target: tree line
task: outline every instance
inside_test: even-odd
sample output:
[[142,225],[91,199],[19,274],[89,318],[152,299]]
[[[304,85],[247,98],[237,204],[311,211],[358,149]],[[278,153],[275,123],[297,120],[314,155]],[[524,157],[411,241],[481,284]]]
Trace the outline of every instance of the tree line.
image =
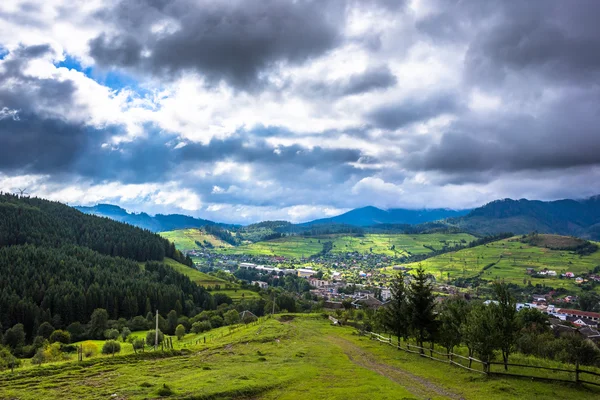
[[464,297],[458,296],[448,298],[438,304],[432,289],[432,285],[424,269],[419,267],[408,284],[400,273],[391,283],[391,300],[387,306],[378,310],[368,322],[374,329],[390,333],[405,341],[414,339],[423,353],[426,343],[432,350],[436,344],[443,346],[449,354],[460,346],[466,347],[470,357],[477,357],[486,364],[500,355],[505,368],[508,369],[509,357],[516,351],[525,354],[566,362],[594,365],[598,364],[600,351],[593,342],[584,338],[577,334],[555,335],[549,327],[548,316],[535,309],[517,311],[515,301],[510,292],[508,286],[502,283],[494,283],[493,290],[496,300],[487,302],[467,301]]
[[203,288],[190,281],[188,277],[157,261],[148,261],[142,267],[138,262],[118,257],[110,257],[82,247],[74,246],[65,246],[58,248],[37,247],[30,245],[0,247],[0,332],[16,324],[23,324],[24,331],[30,337],[43,322],[49,322],[56,327],[65,327],[74,322],[86,323],[94,308],[105,308],[112,319],[129,318],[158,309],[162,313],[166,314],[173,309],[183,315],[193,315],[203,309],[215,308],[213,297]]
[[174,244],[152,232],[105,218],[85,214],[75,209],[60,203],[37,198],[24,197],[0,193],[0,247],[13,245],[32,244],[37,246],[58,247],[66,245],[76,245],[89,248],[105,255],[128,258],[137,261],[160,260],[169,257],[189,266],[193,266],[192,260],[184,255],[175,248]]

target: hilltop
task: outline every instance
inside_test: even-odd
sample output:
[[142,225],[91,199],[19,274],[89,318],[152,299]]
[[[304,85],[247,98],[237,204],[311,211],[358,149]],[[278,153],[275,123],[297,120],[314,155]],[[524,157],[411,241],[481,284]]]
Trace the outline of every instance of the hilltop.
[[414,210],[402,208],[385,210],[370,206],[361,208],[357,208],[337,216],[314,220],[299,225],[306,226],[328,224],[345,224],[355,226],[367,227],[379,224],[405,224],[409,225],[420,224],[449,218],[462,216],[467,214],[470,210],[431,209],[420,209]]
[[522,199],[518,200],[507,199],[494,201],[471,211],[466,216],[445,220],[448,224],[466,231],[484,235],[505,232],[512,232],[516,234],[524,234],[536,231],[540,233],[549,233],[561,235],[571,235],[594,240],[600,239],[600,196],[596,196],[583,200],[571,200],[567,199],[548,202]]

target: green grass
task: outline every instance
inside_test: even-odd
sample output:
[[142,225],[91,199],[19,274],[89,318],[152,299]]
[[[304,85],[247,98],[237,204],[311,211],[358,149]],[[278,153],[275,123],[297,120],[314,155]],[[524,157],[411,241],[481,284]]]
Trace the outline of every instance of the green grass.
[[[370,252],[392,256],[395,255],[399,256],[411,254],[422,254],[432,252],[425,246],[429,246],[437,250],[441,249],[446,241],[450,245],[461,244],[462,241],[468,242],[476,238],[468,234],[420,234],[416,235],[394,234],[366,234],[362,237],[347,235],[326,235],[314,237],[291,236],[269,241],[258,242],[231,248],[218,249],[219,252],[226,254],[236,254],[280,256],[294,258],[308,257],[322,251],[324,242],[333,241],[332,253],[338,253],[355,252],[366,253]],[[392,251],[392,246],[396,247]]]
[[219,285],[224,288],[228,285],[232,287],[232,288],[236,288],[238,285],[213,276],[207,274],[197,270],[196,268],[189,267],[174,260],[169,258],[165,258],[163,262],[167,265],[179,272],[187,276],[194,282],[199,286],[210,287],[214,287],[215,285]]
[[580,256],[569,251],[553,250],[547,248],[533,246],[519,242],[514,237],[476,247],[448,253],[427,259],[419,263],[408,264],[409,267],[416,267],[420,264],[437,278],[445,281],[450,273],[450,279],[461,277],[472,277],[482,272],[483,268],[492,263],[496,263],[484,271],[481,277],[490,280],[500,279],[512,283],[523,285],[523,280],[531,280],[532,284],[543,284],[557,288],[562,287],[571,290],[577,290],[578,288],[573,279],[561,279],[557,277],[533,278],[526,274],[526,268],[535,268],[538,272],[544,268],[555,271],[559,274],[566,272],[572,272],[577,275],[592,270],[600,264],[600,250],[588,256]]
[[191,228],[189,229],[185,229],[163,232],[159,233],[161,236],[173,242],[178,250],[183,251],[197,249],[201,248],[195,243],[197,241],[203,244],[205,240],[210,243],[215,247],[223,247],[225,248],[232,247],[230,243],[225,242],[218,238],[212,235],[207,233],[200,229]]
[[510,378],[490,378],[403,352],[355,334],[351,327],[332,327],[328,321],[318,316],[297,316],[294,320],[286,323],[271,319],[230,332],[228,328],[213,331],[206,344],[196,344],[193,338],[180,343],[174,340],[175,348],[187,350],[181,355],[166,354],[160,358],[149,358],[153,352],[148,351],[144,357],[131,355],[97,358],[83,363],[71,362],[0,373],[0,398],[31,399],[104,399],[108,398],[133,399],[157,398],[162,393],[172,392],[170,398],[207,399],[349,399],[441,399],[445,398],[484,399],[547,399],[600,398],[600,391],[594,388]]

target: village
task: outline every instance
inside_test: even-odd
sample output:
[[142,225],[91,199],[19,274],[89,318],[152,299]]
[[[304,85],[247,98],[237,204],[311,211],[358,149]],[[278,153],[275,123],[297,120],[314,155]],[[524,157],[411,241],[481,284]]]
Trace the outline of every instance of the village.
[[[356,252],[328,254],[310,259],[293,260],[282,257],[235,255],[226,255],[207,252],[193,251],[190,255],[203,260],[198,265],[220,268],[231,273],[240,270],[256,272],[260,278],[247,282],[253,286],[266,291],[269,287],[267,281],[288,275],[304,278],[310,286],[311,298],[323,300],[324,308],[333,310],[349,308],[364,309],[375,309],[386,306],[392,295],[389,285],[392,274],[382,272],[381,268],[391,264],[390,270],[404,275],[407,282],[410,278],[411,268],[393,263],[399,261],[393,257],[377,254],[361,254]],[[518,311],[525,309],[536,309],[548,315],[551,328],[556,332],[577,332],[583,336],[595,341],[600,341],[600,332],[598,328],[600,320],[600,313],[573,309],[577,304],[578,296],[566,294],[562,291],[550,290],[543,294],[527,294],[516,306]],[[435,301],[442,302],[450,295],[461,295],[468,299],[479,298],[479,290],[471,290],[436,281],[434,276],[430,275],[434,290],[438,295]],[[594,273],[577,276],[570,272],[560,274],[560,278],[572,279],[579,283],[600,281],[600,276]],[[531,276],[558,276],[556,271],[545,269],[538,271],[527,267],[525,274]],[[486,300],[488,304],[495,300]]]

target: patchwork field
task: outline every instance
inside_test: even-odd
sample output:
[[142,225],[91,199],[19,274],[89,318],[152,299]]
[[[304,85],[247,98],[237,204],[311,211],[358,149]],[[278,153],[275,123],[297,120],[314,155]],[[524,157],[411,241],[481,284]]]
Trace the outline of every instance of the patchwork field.
[[362,237],[346,235],[327,235],[316,237],[291,236],[269,241],[259,242],[247,245],[222,249],[217,250],[225,254],[236,254],[282,256],[292,258],[308,257],[322,251],[324,243],[329,241],[333,242],[332,252],[336,253],[355,252],[366,253],[371,251],[376,254],[395,255],[400,256],[409,254],[422,254],[432,251],[428,246],[437,250],[442,248],[446,244],[450,246],[467,243],[476,238],[468,234],[419,234],[415,235],[395,234],[366,234]]
[[195,242],[203,243],[206,241],[216,248],[221,247],[226,247],[224,248],[232,247],[231,244],[227,243],[216,237],[207,233],[200,229],[183,229],[174,231],[160,232],[161,236],[173,242],[178,250],[183,251],[197,249],[201,247]]
[[[514,238],[502,240],[484,245],[444,254],[424,260],[420,264],[427,270],[443,281],[460,277],[472,277],[483,271],[482,278],[490,280],[501,279],[505,281],[521,285],[530,280],[532,284],[545,284],[556,288],[563,287],[572,290],[578,288],[573,279],[559,279],[558,277],[534,278],[526,274],[526,268],[533,268],[537,271],[547,268],[558,273],[572,272],[576,275],[593,270],[596,266],[600,266],[600,250],[588,256],[581,256],[565,250],[554,250],[522,243]],[[409,267],[417,267],[419,263],[408,264]],[[486,270],[482,269],[487,266]]]
[[355,333],[354,328],[333,326],[319,315],[298,315],[292,320],[269,319],[231,331],[225,327],[207,333],[207,343],[197,341],[206,335],[187,336],[182,342],[174,341],[176,352],[155,352],[148,350],[142,355],[98,356],[80,363],[75,361],[26,368],[0,373],[0,398],[29,400],[48,399],[140,399],[166,397],[177,399],[345,399],[427,399],[547,399],[600,398],[600,391],[596,388],[509,378],[491,378],[393,349]]

